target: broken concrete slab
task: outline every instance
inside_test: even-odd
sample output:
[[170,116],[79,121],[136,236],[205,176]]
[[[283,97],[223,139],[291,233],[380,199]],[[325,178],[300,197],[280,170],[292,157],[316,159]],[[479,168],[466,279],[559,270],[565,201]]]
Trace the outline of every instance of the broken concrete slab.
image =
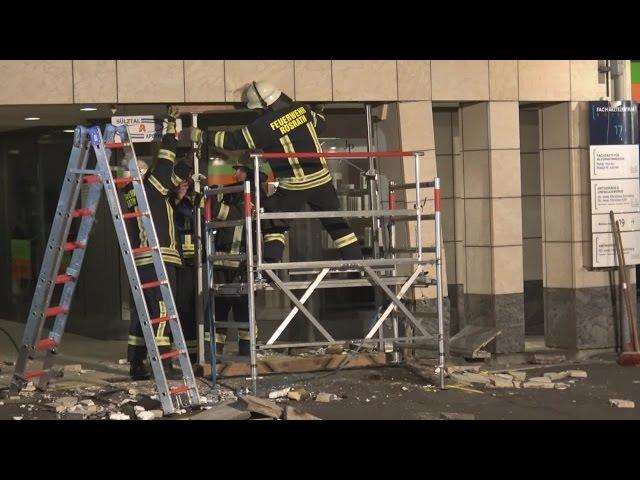
[[287,395],[291,389],[291,387],[289,387],[282,389],[273,391],[268,394],[268,398],[271,399],[276,399],[280,398],[288,396]]
[[463,413],[460,413],[444,412],[440,414],[440,418],[446,420],[475,420],[475,415],[471,414]]
[[509,380],[501,377],[495,376],[492,380],[492,386],[496,388],[513,388],[514,385],[512,380]]
[[479,373],[465,372],[461,374],[452,374],[451,377],[452,378],[463,383],[471,384],[478,383],[486,385],[490,383],[490,379],[488,375],[484,375]]
[[285,410],[285,414],[284,419],[287,420],[321,420],[321,419],[313,415],[299,410],[291,406],[287,406]]
[[527,381],[529,382],[525,382],[521,385],[526,389],[528,388],[547,389],[554,389],[555,385],[551,382],[535,382]]
[[521,382],[525,381],[527,375],[526,372],[520,371],[508,371],[508,374],[512,376],[517,381]]
[[273,418],[280,418],[283,413],[283,409],[274,402],[270,400],[263,399],[250,395],[240,396],[239,400],[244,403],[249,411],[253,412]]
[[621,408],[635,408],[635,403],[632,401],[620,399],[609,399],[609,404],[614,407]]
[[474,358],[485,357],[481,354],[481,350],[499,335],[501,334],[501,330],[495,328],[472,325],[468,325],[450,339],[449,346],[451,354],[460,356],[466,358]]
[[293,390],[288,392],[287,397],[292,400],[297,401],[301,401],[310,398],[310,394],[305,390],[303,389],[299,389],[301,390]]
[[587,378],[587,372],[583,370],[569,370],[568,372],[570,377],[575,378]]
[[552,380],[548,377],[545,376],[541,377],[533,377],[528,380],[528,382],[533,383],[552,383]]
[[555,381],[562,380],[569,377],[570,376],[569,371],[562,371],[560,372],[550,372],[544,373],[544,377],[546,377],[555,382]]
[[153,413],[155,418],[162,418],[163,416],[163,412],[164,411],[155,409],[156,410],[149,410],[149,412]]
[[529,363],[538,364],[550,364],[563,363],[566,359],[565,355],[561,354],[534,354],[531,359]]

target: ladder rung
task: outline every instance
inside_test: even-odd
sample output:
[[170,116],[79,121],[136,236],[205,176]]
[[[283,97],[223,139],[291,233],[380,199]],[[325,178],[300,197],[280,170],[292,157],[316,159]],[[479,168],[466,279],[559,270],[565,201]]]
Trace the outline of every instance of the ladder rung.
[[120,178],[115,178],[113,181],[116,186],[126,185],[127,184],[132,182],[137,179],[133,177],[122,177]]
[[62,313],[67,313],[68,311],[67,309],[61,306],[57,306],[55,307],[51,307],[46,310],[45,316],[48,317],[56,316]]
[[141,247],[132,249],[132,253],[135,255],[136,254],[148,252],[154,249],[152,248],[154,247],[148,246],[144,247]]
[[128,219],[141,217],[147,214],[146,212],[138,211],[134,212],[126,213],[125,212],[122,216],[123,219]]
[[72,217],[77,218],[79,217],[92,216],[94,215],[94,211],[90,209],[86,208],[76,209],[72,214]]
[[172,317],[170,316],[163,316],[159,317],[152,319],[149,321],[150,325],[155,325],[161,323],[167,322],[167,321],[171,320]]
[[74,241],[73,242],[69,242],[65,243],[63,247],[64,251],[71,251],[79,248],[83,248],[86,246],[80,242]]
[[102,181],[101,177],[97,175],[87,175],[83,177],[83,182],[89,184],[98,183]]
[[170,358],[173,358],[179,356],[181,353],[182,352],[178,350],[174,350],[160,355],[160,359],[163,360]]
[[184,384],[184,386],[174,387],[169,390],[170,395],[175,395],[189,391],[192,388]]
[[36,346],[36,349],[41,350],[45,350],[58,345],[58,342],[54,339],[49,338],[41,340]]
[[35,371],[26,372],[23,376],[24,379],[28,380],[33,378],[37,378],[42,376],[47,372],[44,370],[33,370]]
[[120,149],[129,146],[129,143],[121,143],[115,142],[113,143],[105,143],[104,146],[105,148],[110,149]]
[[146,289],[159,287],[160,285],[168,283],[166,281],[162,281],[158,280],[159,281],[147,282],[149,283],[144,283],[141,285],[142,289]]
[[57,275],[55,279],[55,284],[62,284],[70,282],[75,280],[75,277],[71,275],[65,274],[60,274],[62,275]]

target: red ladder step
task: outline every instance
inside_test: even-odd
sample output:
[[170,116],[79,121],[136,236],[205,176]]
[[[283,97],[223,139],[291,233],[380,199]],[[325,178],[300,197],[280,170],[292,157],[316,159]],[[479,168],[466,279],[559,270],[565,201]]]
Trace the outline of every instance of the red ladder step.
[[110,149],[120,149],[129,146],[129,143],[123,143],[115,142],[113,143],[105,143],[104,146],[105,148]]
[[42,376],[47,372],[44,370],[33,370],[35,371],[26,372],[23,376],[24,379],[29,380],[33,378],[37,378]]
[[47,317],[57,316],[58,315],[62,313],[67,313],[68,311],[69,310],[64,307],[60,306],[55,306],[57,307],[51,307],[46,310],[45,315]]
[[189,391],[192,388],[186,385],[184,386],[170,388],[170,392],[169,390],[170,395],[175,395]]
[[144,283],[141,285],[142,289],[146,289],[159,287],[160,285],[168,283],[166,281],[162,281],[158,280],[159,281],[147,282],[149,283]]
[[89,184],[98,183],[102,181],[101,177],[97,175],[88,175],[83,177],[83,182]]
[[160,355],[160,359],[163,360],[170,358],[173,358],[178,356],[182,353],[178,350],[174,350]]
[[141,217],[146,215],[148,213],[140,211],[135,211],[137,212],[124,213],[122,216],[123,219],[128,219]]
[[154,325],[166,322],[172,319],[171,318],[170,316],[162,316],[150,320],[150,325]]
[[44,339],[39,342],[36,346],[36,349],[41,350],[46,350],[52,347],[58,346],[58,342],[54,339],[48,338],[49,339]]
[[73,241],[74,242],[69,242],[65,243],[63,247],[64,251],[71,251],[80,248],[84,248],[85,246],[84,244],[79,242]]
[[93,210],[86,208],[81,208],[76,210],[72,213],[72,217],[76,218],[81,217],[89,216],[93,216],[95,212]]
[[64,274],[60,274],[62,275],[57,275],[55,279],[55,284],[62,284],[70,282],[75,280],[75,276]]
[[116,186],[120,186],[125,185],[134,181],[138,181],[139,179],[138,178],[130,177],[122,177],[120,178],[115,178],[113,181]]
[[132,249],[133,254],[136,254],[148,252],[154,249],[152,248],[154,247],[148,246],[146,247],[141,247]]

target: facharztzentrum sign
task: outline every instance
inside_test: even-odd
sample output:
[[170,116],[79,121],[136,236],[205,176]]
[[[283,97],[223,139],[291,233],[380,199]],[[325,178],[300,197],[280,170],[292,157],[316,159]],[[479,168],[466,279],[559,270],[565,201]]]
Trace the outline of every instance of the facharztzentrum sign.
[[629,101],[610,102],[606,101],[590,102],[590,169],[591,191],[592,247],[593,268],[617,266],[613,231],[609,212],[614,211],[615,219],[619,221],[626,265],[640,264],[640,192],[638,126],[638,109],[636,103]]

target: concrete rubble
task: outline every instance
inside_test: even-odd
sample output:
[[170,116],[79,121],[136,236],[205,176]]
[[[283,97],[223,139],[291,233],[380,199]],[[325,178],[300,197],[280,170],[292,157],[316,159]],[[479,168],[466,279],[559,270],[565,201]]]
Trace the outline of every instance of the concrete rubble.
[[614,407],[621,408],[635,408],[635,403],[632,401],[620,399],[609,399],[609,404]]
[[321,392],[316,395],[315,402],[327,403],[338,400],[340,400],[340,397],[331,393]]
[[569,370],[569,376],[573,378],[587,378],[587,372],[582,370]]
[[463,413],[456,413],[444,412],[440,414],[440,418],[444,420],[475,420],[475,415],[471,414]]
[[287,395],[291,389],[291,387],[289,387],[279,390],[272,391],[268,394],[268,398],[271,399],[276,399],[280,398],[287,397]]
[[124,414],[120,412],[111,412],[109,415],[109,420],[128,420],[130,419],[129,415]]
[[298,401],[306,400],[306,399],[310,398],[310,395],[306,390],[302,389],[298,389],[296,390],[292,390],[287,393],[287,398],[291,400]]

